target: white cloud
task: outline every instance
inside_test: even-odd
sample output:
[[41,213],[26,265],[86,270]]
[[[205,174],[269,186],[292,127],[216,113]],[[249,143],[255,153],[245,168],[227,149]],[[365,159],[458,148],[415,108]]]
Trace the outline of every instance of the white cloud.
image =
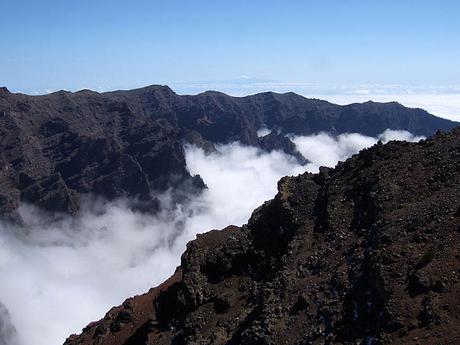
[[259,137],[263,137],[271,133],[271,130],[267,128],[263,127],[265,128],[260,128],[257,132],[257,136]]
[[402,141],[417,142],[421,140],[427,138],[423,136],[415,136],[411,133],[407,131],[403,130],[392,130],[388,129],[381,133],[378,137],[378,139],[382,141],[383,143],[387,143],[389,141],[397,140]]
[[356,89],[358,90],[353,90],[349,92],[352,94],[363,95],[367,95],[371,93],[371,91],[367,89]]
[[291,138],[296,145],[299,151],[305,158],[314,163],[317,168],[320,166],[334,166],[338,161],[342,161],[351,155],[366,147],[373,145],[378,140],[374,138],[363,136],[359,134],[343,134],[337,137],[332,137],[325,133],[321,133],[311,136],[295,136]]
[[392,140],[419,141],[425,137],[416,137],[407,131],[393,130],[387,129],[376,138],[354,133],[350,134],[343,134],[336,137],[333,137],[325,133],[321,133],[310,136],[292,136],[291,140],[296,144],[297,148],[302,155],[309,160],[316,170],[321,166],[335,166],[337,162],[346,160],[347,158],[365,148],[374,145],[379,140],[385,143]]

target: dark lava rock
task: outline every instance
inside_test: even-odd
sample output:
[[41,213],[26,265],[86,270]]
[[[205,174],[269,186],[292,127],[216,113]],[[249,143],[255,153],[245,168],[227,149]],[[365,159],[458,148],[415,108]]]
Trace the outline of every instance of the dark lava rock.
[[[429,114],[421,109],[410,109],[396,103],[367,103],[341,106],[314,99],[308,99],[293,93],[279,94],[270,92],[244,97],[233,97],[217,92],[207,92],[194,96],[179,96],[166,86],[157,85],[134,90],[102,93],[85,90],[74,93],[62,91],[42,96],[31,96],[10,93],[6,88],[0,88],[0,214],[12,213],[22,201],[32,203],[53,211],[73,213],[78,212],[80,195],[89,193],[109,199],[128,197],[145,201],[155,201],[153,193],[172,187],[177,188],[185,184],[195,185],[198,193],[204,184],[188,175],[182,142],[189,142],[203,148],[207,152],[213,152],[215,143],[238,141],[246,145],[256,146],[268,151],[281,150],[292,155],[301,163],[306,162],[285,134],[289,133],[303,135],[324,131],[334,134],[356,132],[368,135],[376,135],[388,128],[408,130],[415,134],[430,135],[439,129],[450,129],[459,124]],[[275,131],[260,139],[256,131],[264,126]],[[436,176],[438,180],[449,176]]]
[[21,194],[21,200],[38,206],[46,210],[70,213],[74,213],[78,211],[79,205],[79,197],[75,190],[69,189],[59,173],[37,179],[35,180],[31,179],[29,184],[22,189]]
[[460,344],[460,220],[457,214],[460,203],[460,128],[449,133],[440,133],[419,143],[391,142],[385,145],[378,144],[354,156],[334,169],[321,169],[319,174],[306,174],[280,179],[277,196],[255,210],[247,225],[206,233],[188,244],[179,269],[169,282],[145,295],[130,299],[132,321],[122,324],[118,332],[95,336],[95,328],[112,323],[118,312],[111,312],[90,329],[69,338],[65,345],[112,344],[350,344]]

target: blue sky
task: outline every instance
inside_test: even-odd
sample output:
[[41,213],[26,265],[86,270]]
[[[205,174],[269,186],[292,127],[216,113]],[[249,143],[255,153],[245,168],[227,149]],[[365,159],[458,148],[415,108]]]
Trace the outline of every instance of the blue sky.
[[8,1],[2,0],[0,4],[0,83],[14,90],[29,92],[44,90],[89,88],[98,89],[129,88],[155,83],[176,84],[200,81],[225,81],[244,80],[279,81],[289,83],[318,83],[334,87],[344,85],[369,84],[440,85],[460,85],[460,1],[434,0],[364,1],[344,0],[306,1],[221,1],[135,0],[131,1],[103,0],[74,0]]

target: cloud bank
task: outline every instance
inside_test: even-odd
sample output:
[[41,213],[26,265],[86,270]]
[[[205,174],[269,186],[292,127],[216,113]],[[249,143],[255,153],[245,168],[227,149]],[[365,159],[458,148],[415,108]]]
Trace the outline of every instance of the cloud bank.
[[292,136],[291,139],[295,144],[302,155],[311,162],[310,170],[317,171],[321,165],[331,167],[335,166],[337,162],[346,160],[347,158],[365,148],[376,144],[379,140],[385,143],[392,140],[418,141],[425,138],[421,136],[414,136],[407,131],[393,130],[388,129],[375,138],[354,133],[352,134],[343,134],[336,137],[331,136],[325,133],[321,133],[310,136]]
[[[336,137],[322,133],[306,137],[291,137],[299,150],[311,163],[301,167],[294,158],[280,152],[268,153],[236,143],[218,146],[218,152],[207,155],[202,150],[192,146],[186,146],[187,167],[192,174],[200,174],[210,189],[185,204],[176,204],[169,192],[159,195],[163,210],[155,216],[142,214],[131,209],[129,200],[119,200],[109,203],[96,199],[84,199],[82,211],[77,218],[49,215],[29,205],[22,205],[19,210],[26,226],[20,227],[0,222],[0,299],[9,311],[0,308],[0,325],[7,324],[13,335],[13,323],[18,332],[20,344],[48,345],[61,344],[68,335],[79,332],[89,322],[101,318],[112,306],[120,304],[127,297],[144,292],[168,278],[179,263],[185,244],[199,233],[233,224],[240,225],[246,222],[254,208],[276,195],[276,182],[283,176],[300,174],[306,170],[316,172],[320,165],[332,166],[363,148],[373,145],[378,139],[355,134],[346,134]],[[401,131],[385,131],[379,138],[384,141],[391,139],[419,140],[409,133]]]

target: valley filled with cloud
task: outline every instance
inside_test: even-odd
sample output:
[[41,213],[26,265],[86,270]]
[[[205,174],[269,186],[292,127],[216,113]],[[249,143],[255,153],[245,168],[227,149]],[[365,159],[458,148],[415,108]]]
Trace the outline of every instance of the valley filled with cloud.
[[194,239],[197,234],[231,225],[242,225],[247,221],[254,209],[276,194],[277,181],[284,176],[316,171],[323,165],[332,167],[364,148],[371,146],[379,140],[384,142],[397,139],[415,141],[422,139],[404,131],[387,130],[376,138],[355,134],[343,134],[335,138],[325,133],[302,137],[291,136],[298,150],[310,162],[302,166],[293,157],[277,151],[269,153],[237,143],[217,146],[217,152],[209,154],[194,146],[185,146],[187,166],[191,174],[200,174],[208,187],[202,194],[183,204],[177,203],[169,191],[158,195],[162,205],[162,211],[154,216],[133,210],[130,200],[118,200],[110,202],[88,197],[83,203],[82,211],[75,217],[45,213],[29,205],[23,205],[18,209],[24,224],[0,223],[0,274],[2,278],[0,293],[4,307],[0,308],[0,334],[9,338],[8,344],[31,344],[40,345],[61,344],[70,333],[79,333],[88,322],[100,319],[111,306],[121,304],[125,298],[144,292],[168,278],[180,263],[180,256],[187,242]]

